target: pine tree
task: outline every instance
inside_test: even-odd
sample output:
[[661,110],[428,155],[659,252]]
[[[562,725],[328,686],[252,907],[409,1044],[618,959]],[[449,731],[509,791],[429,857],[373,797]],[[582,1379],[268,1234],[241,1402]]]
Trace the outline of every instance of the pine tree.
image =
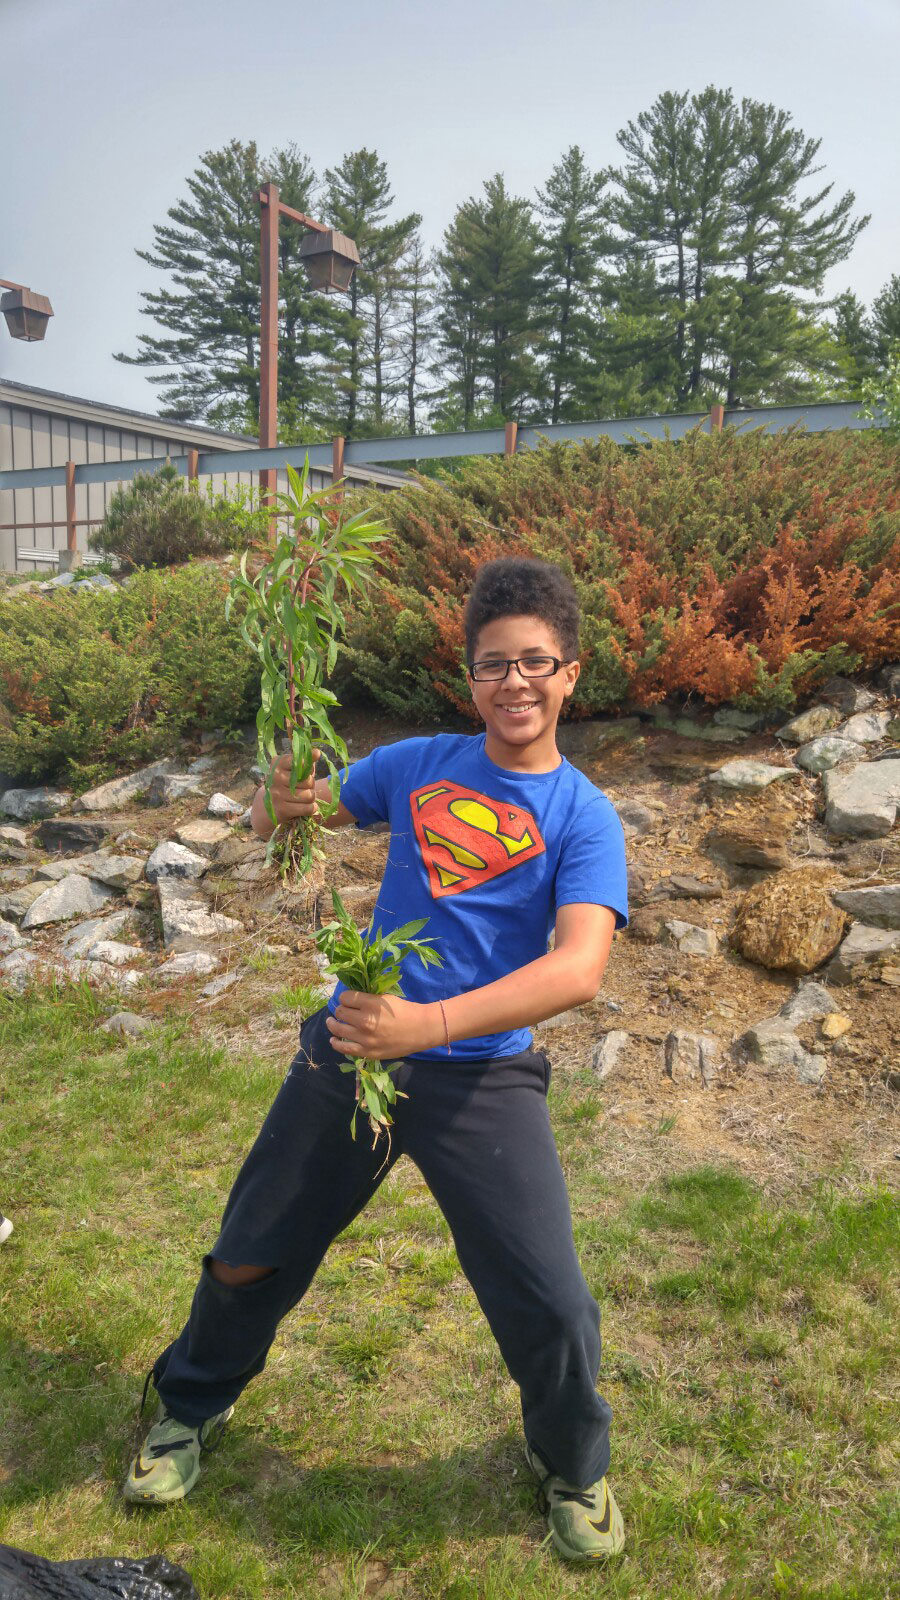
[[425,250],[420,233],[415,231],[399,264],[394,300],[395,314],[393,337],[395,363],[404,410],[405,427],[410,434],[416,434],[420,403],[432,397],[425,385],[425,376],[430,366],[434,336],[434,261]]
[[738,124],[738,157],[732,176],[728,248],[730,302],[718,336],[727,362],[724,397],[726,406],[800,399],[814,391],[829,367],[830,344],[818,318],[827,303],[820,300],[825,272],[845,259],[869,217],[851,218],[855,197],[850,190],[823,212],[834,185],[828,184],[804,196],[798,190],[822,170],[814,164],[822,141],[809,139],[791,125],[790,114],[760,102],[743,99]]
[[543,318],[546,329],[546,368],[551,400],[550,418],[551,422],[589,415],[585,382],[588,354],[596,323],[596,300],[604,259],[612,249],[606,218],[604,196],[605,176],[591,173],[580,148],[576,145],[569,147],[551,173],[545,189],[538,192],[538,209],[544,221],[541,252]]
[[[184,420],[202,419],[256,431],[259,405],[260,215],[257,194],[263,181],[277,181],[284,202],[308,214],[315,206],[315,178],[307,158],[292,145],[262,162],[255,144],[234,141],[221,150],[207,152],[187,183],[190,198],[178,202],[168,213],[169,222],[154,227],[154,248],[136,253],[153,267],[170,275],[176,287],[142,293],[143,311],[166,332],[138,335],[138,355],[117,354],[115,359],[147,369],[149,380],[161,389],[164,415]],[[302,230],[292,223],[283,223],[280,232],[280,294],[282,313],[279,330],[280,396],[286,406],[311,419],[320,413],[326,399],[320,363],[333,349],[332,313],[322,297],[312,294],[298,257]]]
[[385,365],[389,359],[392,298],[397,286],[401,258],[422,218],[416,213],[392,221],[386,220],[394,202],[386,167],[376,152],[363,149],[346,155],[338,167],[326,170],[326,208],[331,224],[355,241],[362,263],[353,276],[347,309],[341,315],[342,358],[337,382],[345,400],[341,431],[351,438],[364,417],[377,433],[387,418],[391,393]]
[[872,324],[863,305],[850,289],[836,299],[830,326],[835,345],[835,359],[837,370],[833,390],[834,398],[859,399],[864,383],[878,371],[877,339]]
[[887,369],[892,350],[900,345],[900,274],[893,274],[873,302],[871,319],[878,364],[883,371]]
[[520,420],[539,400],[541,376],[534,350],[539,338],[537,311],[540,299],[538,237],[530,203],[508,194],[503,177],[499,173],[485,183],[483,197],[472,198],[459,207],[446,233],[438,259],[441,275],[439,329],[449,375],[448,396],[458,407],[463,427],[469,427],[480,405],[499,419]]

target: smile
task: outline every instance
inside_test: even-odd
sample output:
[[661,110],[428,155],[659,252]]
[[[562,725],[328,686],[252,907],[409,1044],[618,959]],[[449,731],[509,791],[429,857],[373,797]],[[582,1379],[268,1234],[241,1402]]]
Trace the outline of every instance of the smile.
[[509,705],[501,705],[496,708],[508,715],[515,716],[525,715],[536,708],[538,702],[530,702],[525,704]]

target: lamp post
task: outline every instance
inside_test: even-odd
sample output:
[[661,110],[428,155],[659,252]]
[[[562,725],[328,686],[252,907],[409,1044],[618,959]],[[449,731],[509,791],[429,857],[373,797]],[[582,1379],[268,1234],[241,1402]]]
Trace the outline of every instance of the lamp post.
[[10,336],[30,343],[43,340],[49,318],[54,314],[49,299],[18,283],[0,279],[0,287],[8,291],[0,297],[0,310],[5,318]]
[[[353,272],[360,260],[356,245],[350,238],[282,203],[276,183],[269,182],[259,191],[258,198],[261,209],[261,292],[259,445],[262,450],[277,446],[278,280],[279,219],[283,215],[300,224],[307,230],[299,251],[312,286],[326,293],[344,292],[349,288]],[[260,487],[264,503],[272,504],[277,488],[277,468],[263,468],[260,472]]]

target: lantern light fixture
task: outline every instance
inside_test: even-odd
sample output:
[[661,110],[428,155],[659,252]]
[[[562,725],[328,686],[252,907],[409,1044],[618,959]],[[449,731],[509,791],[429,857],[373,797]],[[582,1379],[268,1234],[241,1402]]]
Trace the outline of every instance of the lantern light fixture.
[[326,293],[348,292],[354,270],[360,263],[359,252],[353,240],[338,231],[329,230],[307,232],[301,240],[299,254],[307,273],[312,288]]
[[51,303],[47,297],[32,291],[25,286],[0,280],[0,286],[8,290],[0,298],[0,310],[5,318],[10,335],[14,338],[28,342],[37,342],[44,339],[49,318],[54,314]]

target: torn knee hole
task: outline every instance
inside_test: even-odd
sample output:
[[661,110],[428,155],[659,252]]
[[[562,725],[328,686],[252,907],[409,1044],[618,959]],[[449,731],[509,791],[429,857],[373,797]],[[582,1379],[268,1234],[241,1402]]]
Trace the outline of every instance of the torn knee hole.
[[248,1286],[261,1281],[275,1274],[276,1269],[248,1264],[232,1265],[212,1256],[208,1258],[209,1269],[215,1280],[231,1287]]

